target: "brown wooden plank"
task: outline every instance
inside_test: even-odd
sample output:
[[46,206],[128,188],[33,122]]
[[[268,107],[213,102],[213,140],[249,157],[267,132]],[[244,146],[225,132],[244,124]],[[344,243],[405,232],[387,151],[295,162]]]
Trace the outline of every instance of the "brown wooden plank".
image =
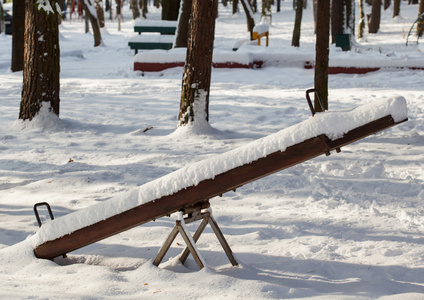
[[388,116],[352,130],[336,141],[331,141],[324,135],[309,139],[287,148],[284,152],[278,151],[245,165],[233,169],[218,175],[214,179],[204,180],[196,186],[192,186],[172,194],[141,205],[97,223],[80,229],[62,237],[38,246],[34,250],[35,255],[39,258],[51,259],[132,228],[153,220],[173,213],[183,208],[209,199],[261,178],[298,164],[318,156],[372,134],[397,124]]
[[395,123],[392,117],[389,115],[366,124],[360,127],[354,129],[350,131],[341,138],[332,141],[328,139],[327,142],[328,145],[331,150],[347,145],[383,130],[407,121],[407,119],[403,120],[399,122]]

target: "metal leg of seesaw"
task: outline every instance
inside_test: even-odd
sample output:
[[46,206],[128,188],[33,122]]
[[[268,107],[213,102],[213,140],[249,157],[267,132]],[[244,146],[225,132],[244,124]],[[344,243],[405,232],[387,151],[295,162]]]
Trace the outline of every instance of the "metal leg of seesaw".
[[[201,270],[204,266],[204,262],[195,244],[198,240],[203,232],[207,224],[209,224],[213,230],[231,263],[234,266],[238,265],[232,253],[232,251],[213,216],[210,211],[202,212],[199,210],[192,213],[189,217],[182,219],[182,212],[180,219],[176,221],[176,224],[160,250],[153,264],[157,266],[159,265],[169,249],[179,232],[181,234],[187,246],[183,251],[180,257],[180,261],[184,264],[190,252]],[[185,226],[187,224],[198,220],[202,220],[192,238]]]

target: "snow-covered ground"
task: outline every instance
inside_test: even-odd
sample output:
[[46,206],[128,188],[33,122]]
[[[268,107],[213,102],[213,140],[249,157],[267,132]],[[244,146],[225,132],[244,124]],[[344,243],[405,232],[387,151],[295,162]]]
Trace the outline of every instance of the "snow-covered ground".
[[[61,27],[61,118],[41,117],[30,123],[17,121],[23,73],[10,72],[11,36],[0,36],[0,298],[9,299],[277,299],[287,298],[344,299],[424,299],[424,187],[424,71],[401,69],[384,70],[364,75],[329,75],[330,110],[347,110],[381,99],[403,96],[407,100],[409,121],[386,131],[343,148],[341,153],[323,156],[254,182],[211,201],[213,212],[240,265],[232,267],[209,226],[198,242],[198,247],[208,267],[200,271],[191,256],[183,267],[177,258],[185,243],[179,236],[158,269],[151,263],[175,222],[176,216],[159,219],[68,254],[68,258],[54,261],[35,259],[28,237],[34,235],[38,228],[32,209],[35,203],[45,201],[50,203],[56,218],[112,198],[202,159],[213,157],[308,119],[310,114],[304,95],[306,89],[313,87],[313,70],[267,66],[261,69],[213,69],[210,105],[210,122],[214,130],[199,133],[176,131],[183,68],[176,68],[157,73],[132,72],[134,53],[127,45],[129,38],[135,35],[129,9],[125,7],[125,18],[119,33],[116,22],[107,21],[103,47],[93,48],[93,36],[84,33],[84,23],[65,21]],[[382,13],[382,23],[379,34],[366,36],[353,52],[363,54],[363,60],[371,65],[374,56],[383,54],[394,59],[424,58],[416,45],[405,46],[406,35],[417,14],[417,6],[409,6],[402,2],[401,16],[393,21],[391,9]],[[283,2],[282,12],[273,14],[270,30],[270,48],[292,54],[312,51],[314,42],[311,8],[305,10],[300,49],[290,48],[294,16],[290,2]],[[231,49],[236,41],[247,38],[244,14],[231,15],[230,8],[221,7],[217,21],[215,47],[222,50]],[[151,6],[148,18],[159,19],[159,12]],[[43,222],[48,222],[47,214],[41,209]],[[195,223],[187,226],[194,232]],[[340,51],[331,45],[332,53]],[[339,53],[349,57],[353,53]]]

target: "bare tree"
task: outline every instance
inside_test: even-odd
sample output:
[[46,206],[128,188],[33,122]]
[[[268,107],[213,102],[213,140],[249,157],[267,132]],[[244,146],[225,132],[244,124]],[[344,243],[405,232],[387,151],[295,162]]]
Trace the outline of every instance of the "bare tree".
[[364,0],[359,0],[359,17],[358,34],[358,38],[363,38],[365,26],[365,21],[364,4]]
[[43,105],[48,105],[49,110],[59,116],[59,104],[60,100],[59,95],[60,87],[59,83],[60,65],[59,35],[58,22],[57,12],[52,11],[56,7],[57,0],[50,0],[51,6],[46,6],[42,7],[38,6],[34,0],[28,0],[26,4],[24,59],[23,77],[22,96],[20,106],[19,118],[25,120],[32,120],[34,116],[38,113]]
[[182,82],[182,90],[178,120],[178,126],[184,126],[190,124],[200,124],[209,121],[209,97],[211,74],[214,39],[216,14],[218,0],[205,1],[203,0],[193,0],[192,13],[190,20],[190,36],[188,44],[186,60]]
[[247,25],[248,30],[250,33],[250,39],[253,40],[253,29],[255,26],[254,15],[253,8],[251,4],[248,0],[241,0],[242,5],[246,15]]
[[[314,83],[315,81],[315,87],[321,94],[324,103],[325,109],[328,109],[328,72],[329,50],[329,38],[330,16],[330,0],[317,0],[317,18],[316,47],[315,70]],[[315,106],[317,112],[322,110],[316,97],[315,99]]]
[[262,0],[262,7],[261,18],[261,22],[263,21],[269,23],[267,24],[271,24],[272,17],[271,8],[272,0]]
[[121,12],[122,0],[115,0],[116,4],[116,15],[118,26],[118,31],[122,30],[121,29]]
[[176,48],[183,47],[187,47],[189,31],[189,23],[191,14],[192,4],[192,0],[182,0],[181,3],[180,13],[178,19],[178,25],[176,35],[175,43],[174,47]]
[[0,1],[0,33],[4,32],[5,30],[5,25],[4,10],[2,5],[2,1]]
[[336,43],[336,36],[344,33],[344,0],[332,0],[331,3],[331,42],[332,44]]
[[232,13],[235,14],[238,12],[238,0],[233,0],[232,3]]
[[355,33],[355,0],[345,0],[345,33],[349,33],[354,39]]
[[162,0],[162,12],[161,19],[164,20],[177,20],[178,18],[180,6],[180,0]]
[[137,0],[132,0],[130,1],[132,12],[133,18],[134,20],[140,17],[140,11],[139,7],[138,2]]
[[290,44],[294,47],[299,47],[300,45],[301,26],[303,11],[303,0],[296,0],[296,9],[295,20],[292,38],[292,43]]
[[368,15],[368,23],[369,33],[377,33],[379,29],[380,25],[381,13],[381,8],[382,0],[373,0],[372,3],[372,8],[371,15]]
[[423,32],[424,22],[424,17],[421,16],[424,14],[424,0],[420,0],[419,5],[418,13],[418,17],[423,17],[418,21],[417,26],[417,35],[422,36]]
[[141,0],[142,16],[145,20],[147,18],[148,8],[148,1],[146,0]]
[[25,0],[13,0],[13,11],[12,34],[12,56],[11,69],[13,72],[22,71],[24,62],[24,41],[25,19]]
[[393,18],[394,18],[398,16],[399,16],[400,12],[400,8],[401,0],[394,0],[393,13]]
[[82,0],[82,2],[85,13],[89,20],[91,24],[93,30],[94,42],[94,46],[96,47],[100,45],[101,45],[102,40],[99,23],[98,20],[96,11],[93,0]]
[[105,27],[105,22],[104,11],[103,4],[102,0],[94,0],[94,4],[97,15],[97,17],[100,29]]

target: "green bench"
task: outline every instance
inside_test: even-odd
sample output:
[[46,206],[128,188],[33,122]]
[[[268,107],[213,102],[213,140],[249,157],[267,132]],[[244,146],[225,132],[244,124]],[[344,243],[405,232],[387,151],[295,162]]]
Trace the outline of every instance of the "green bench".
[[[134,24],[134,32],[138,32],[138,36],[132,37],[128,43],[128,47],[129,45],[132,50],[135,50],[135,54],[137,54],[139,50],[150,50],[157,49],[168,50],[173,48],[174,37],[177,25],[177,21],[150,21],[140,20]],[[142,33],[160,33],[160,35],[151,35],[153,34],[142,35]]]

